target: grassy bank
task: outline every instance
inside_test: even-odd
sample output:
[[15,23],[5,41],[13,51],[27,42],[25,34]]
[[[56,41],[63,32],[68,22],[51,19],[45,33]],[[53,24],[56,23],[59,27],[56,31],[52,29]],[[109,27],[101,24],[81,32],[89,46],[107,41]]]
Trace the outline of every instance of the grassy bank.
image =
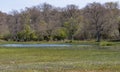
[[106,46],[120,46],[120,42],[118,41],[113,41],[115,42],[109,41],[105,41],[97,42],[94,40],[86,41],[74,40],[71,42],[70,40],[60,41],[33,41],[23,42],[9,41],[0,40],[0,44],[75,44],[73,45],[77,44],[78,46],[78,44],[85,45],[93,45]]
[[56,48],[0,48],[0,71],[3,72],[120,72],[120,48],[116,46],[116,47],[81,47],[77,47],[67,48],[69,47],[59,48],[60,47]]
[[5,41],[1,40],[0,43],[1,44],[80,44],[93,45],[98,45],[100,43],[93,41],[77,41],[73,40],[72,43],[70,40],[60,41],[33,41],[23,42],[9,41]]

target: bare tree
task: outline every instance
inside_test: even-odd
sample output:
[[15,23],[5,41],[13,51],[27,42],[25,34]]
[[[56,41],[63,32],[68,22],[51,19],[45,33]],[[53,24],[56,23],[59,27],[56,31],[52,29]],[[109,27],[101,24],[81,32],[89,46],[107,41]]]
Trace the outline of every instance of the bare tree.
[[94,3],[96,2],[89,4],[85,7],[84,11],[84,15],[87,20],[89,24],[89,26],[91,29],[92,30],[95,32],[96,40],[98,42],[100,42],[102,33],[105,28],[106,24],[106,11],[104,7],[105,6],[103,6],[99,3]]
[[45,28],[46,26],[46,36],[47,40],[52,40],[52,33],[55,28],[58,24],[59,16],[58,12],[54,7],[50,5],[45,3],[45,4],[42,5],[42,10],[43,20],[46,25]]
[[7,23],[6,25],[7,19],[7,14],[0,12],[0,36],[4,36],[2,35],[9,33]]
[[[111,32],[109,32],[112,36],[116,38],[120,37],[120,35],[119,35],[120,34],[119,27],[119,19],[120,21],[119,14],[120,16],[119,6],[117,2],[107,2],[106,4],[105,2],[105,7],[107,11],[107,14],[105,14],[109,17],[106,19],[108,19],[107,23],[110,24],[110,27],[106,27],[111,30],[109,31]],[[118,35],[118,33],[119,31],[119,33]],[[106,33],[105,32],[105,34],[106,34]]]

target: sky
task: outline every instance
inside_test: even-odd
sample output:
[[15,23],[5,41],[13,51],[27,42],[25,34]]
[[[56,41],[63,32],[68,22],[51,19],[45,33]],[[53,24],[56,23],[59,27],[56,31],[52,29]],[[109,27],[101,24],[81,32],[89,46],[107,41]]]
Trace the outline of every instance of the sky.
[[119,2],[120,0],[0,0],[0,11],[8,13],[12,11],[12,10],[16,10],[20,11],[20,10],[25,8],[26,7],[30,7],[45,3],[47,3],[57,7],[65,7],[66,5],[73,4],[79,6],[79,8],[81,8],[85,7],[85,5],[89,4],[87,3],[98,2],[102,3],[109,2]]

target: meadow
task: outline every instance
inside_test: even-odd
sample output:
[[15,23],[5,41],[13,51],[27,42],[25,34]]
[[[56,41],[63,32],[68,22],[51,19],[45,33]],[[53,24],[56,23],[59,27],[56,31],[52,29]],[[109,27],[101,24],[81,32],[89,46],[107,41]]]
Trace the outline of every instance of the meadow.
[[[112,1],[110,2],[107,0],[104,2],[97,1],[88,3],[87,0],[86,0],[87,4],[84,7],[80,8],[78,6],[84,4],[76,1],[75,3],[81,3],[79,4],[74,4],[74,1],[66,0],[63,1],[65,2],[61,2],[60,7],[52,4],[48,1],[44,2],[34,6],[29,6],[24,8],[20,10],[13,10],[8,13],[5,12],[1,10],[0,13],[0,72],[120,72],[120,9],[118,1],[116,2]],[[16,6],[12,6],[17,8],[19,6],[16,4],[11,4]],[[67,3],[66,1],[70,1],[66,4],[63,8],[62,4]],[[2,6],[3,8],[1,9],[7,9],[6,6]],[[32,5],[34,5],[32,1],[33,0],[29,1]],[[54,3],[60,5],[56,2],[58,1],[53,1]],[[9,5],[6,3],[2,4],[0,5]],[[20,0],[19,4],[20,6],[24,3],[20,4]],[[46,43],[46,47],[41,45],[45,45]],[[8,8],[11,9],[16,9],[14,8]],[[44,1],[46,0],[42,0],[40,1]],[[25,2],[25,4],[29,4],[27,3]],[[2,0],[1,3],[3,3]],[[37,0],[36,1],[38,4]],[[22,7],[25,5],[21,6]]]
[[9,48],[1,47],[0,48],[0,72],[120,72],[120,50],[119,46],[99,46],[79,47],[73,46],[75,47],[55,47],[37,48],[13,48],[7,47]]

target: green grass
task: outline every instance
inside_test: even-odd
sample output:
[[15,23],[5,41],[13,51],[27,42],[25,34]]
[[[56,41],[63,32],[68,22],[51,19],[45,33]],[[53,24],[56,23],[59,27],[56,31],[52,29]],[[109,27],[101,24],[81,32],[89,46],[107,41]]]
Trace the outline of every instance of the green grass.
[[56,47],[48,48],[50,47],[46,48],[0,48],[0,72],[120,72],[120,50],[119,46],[114,46],[116,47],[74,47],[70,48],[68,47],[60,48],[62,47],[54,48]]

